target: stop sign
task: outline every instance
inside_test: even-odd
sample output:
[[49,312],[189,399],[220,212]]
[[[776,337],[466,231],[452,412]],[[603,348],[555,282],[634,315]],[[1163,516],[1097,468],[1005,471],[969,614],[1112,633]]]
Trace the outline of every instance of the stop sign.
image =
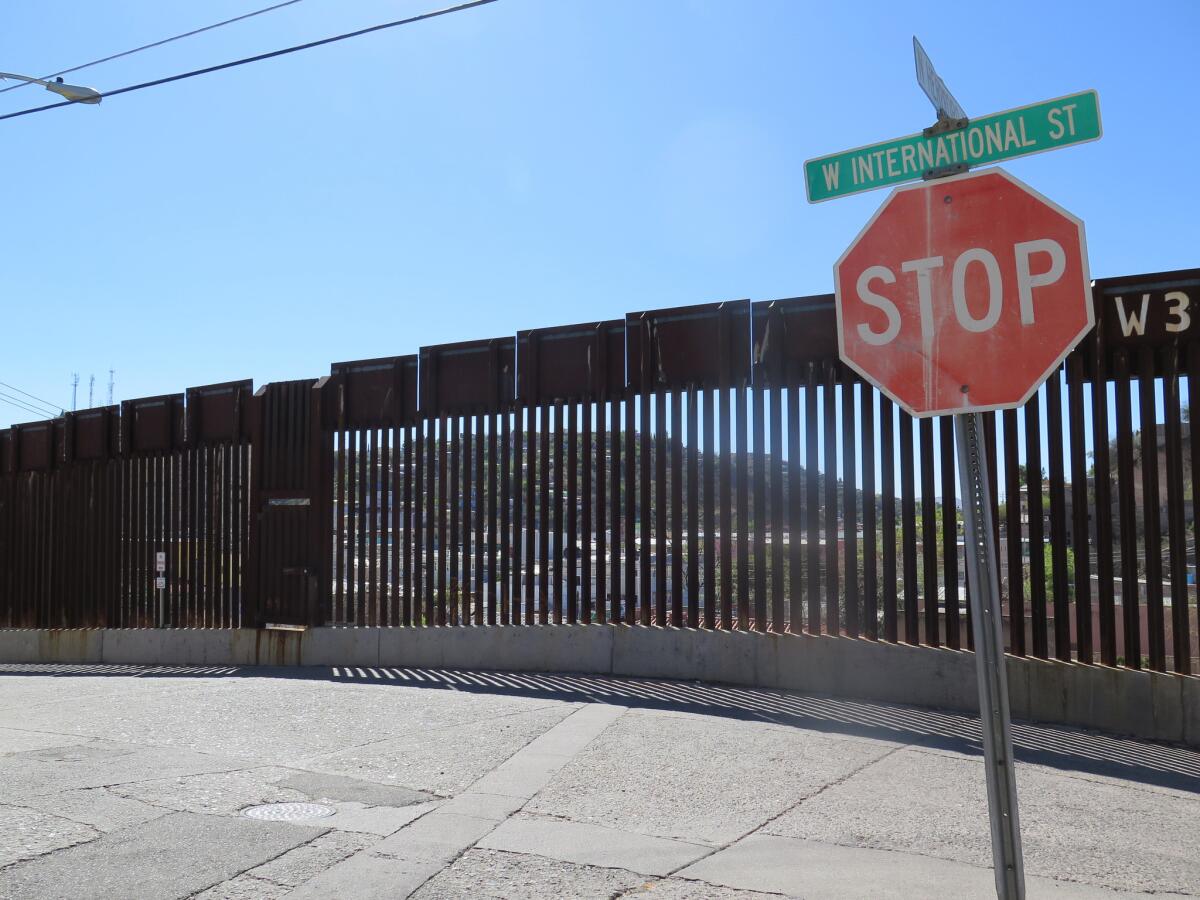
[[1013,407],[1023,404],[1094,324],[1083,222],[998,167],[894,190],[834,266],[840,358],[913,415],[925,416]]

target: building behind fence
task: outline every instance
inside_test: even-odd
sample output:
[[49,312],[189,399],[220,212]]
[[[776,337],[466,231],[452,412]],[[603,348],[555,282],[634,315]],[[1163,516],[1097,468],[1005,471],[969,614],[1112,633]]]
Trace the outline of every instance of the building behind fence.
[[[912,418],[838,362],[833,297],[826,295],[767,302],[738,301],[627,314],[625,319],[521,332],[515,336],[422,348],[417,355],[333,364],[329,376],[252,388],[250,381],[230,382],[14,426],[0,436],[0,624],[12,627],[258,627],[263,625],[466,626],[589,622],[822,633],[961,648],[970,646],[951,419]],[[1200,269],[1099,280],[1092,289],[1098,326],[1023,409],[985,415],[1010,652],[1021,655],[1190,673],[1197,655],[1194,514],[1197,487],[1196,422],[1185,403],[1200,376],[1200,330],[1192,326],[1193,301],[1200,301]]]

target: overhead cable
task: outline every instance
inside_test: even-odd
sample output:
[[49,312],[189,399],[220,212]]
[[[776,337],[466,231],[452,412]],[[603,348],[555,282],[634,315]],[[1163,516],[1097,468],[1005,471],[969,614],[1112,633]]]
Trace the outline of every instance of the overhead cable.
[[[229,19],[121,52],[46,75],[42,80],[48,80],[52,78],[74,72],[160,46],[250,18],[301,2],[301,0],[286,0],[286,1]],[[22,82],[15,85],[0,88],[0,93],[28,86],[31,82]]]
[[0,392],[0,402],[22,409],[35,415],[42,419],[47,418],[56,418],[60,413],[47,414],[44,410],[40,410],[10,395]]
[[5,387],[37,402],[37,404],[56,411],[55,416],[63,407],[59,406],[21,389],[17,388],[13,385],[0,381],[0,387]]
[[[250,57],[161,78],[100,93],[101,99],[139,90],[285,55],[391,28],[449,14],[492,3],[497,0],[473,0],[469,2],[366,28]],[[0,120],[10,119],[69,105],[75,105],[75,101],[68,100],[0,115]]]

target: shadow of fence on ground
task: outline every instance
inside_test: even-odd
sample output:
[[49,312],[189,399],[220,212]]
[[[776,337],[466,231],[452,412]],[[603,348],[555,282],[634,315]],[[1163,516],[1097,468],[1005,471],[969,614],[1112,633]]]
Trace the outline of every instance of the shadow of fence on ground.
[[[103,664],[2,664],[0,676],[246,678],[280,678],[525,696],[572,702],[589,702],[744,719],[825,732],[920,744],[925,747],[982,755],[979,718],[963,713],[757,688],[641,678],[398,667],[360,667],[162,666]],[[1200,752],[1184,747],[1062,727],[1014,721],[1013,730],[1015,757],[1022,762],[1132,781],[1200,794]]]

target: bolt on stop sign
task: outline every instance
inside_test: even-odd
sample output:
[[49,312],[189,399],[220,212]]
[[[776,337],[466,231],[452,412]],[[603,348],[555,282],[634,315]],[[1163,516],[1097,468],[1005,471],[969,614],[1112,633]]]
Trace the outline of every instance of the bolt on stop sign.
[[998,167],[894,190],[834,266],[840,358],[913,415],[922,416],[992,410],[1022,405],[1094,325],[1083,222]]

